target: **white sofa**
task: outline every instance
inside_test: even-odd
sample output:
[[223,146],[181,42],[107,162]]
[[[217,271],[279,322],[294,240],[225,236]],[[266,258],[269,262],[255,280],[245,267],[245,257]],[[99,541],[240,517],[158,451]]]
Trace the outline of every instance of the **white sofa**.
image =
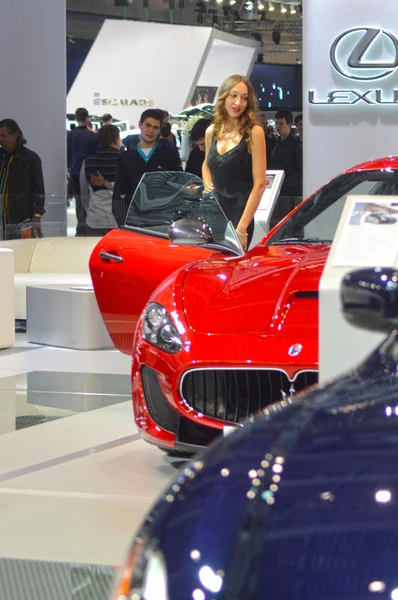
[[100,238],[92,237],[54,237],[50,238],[12,240],[0,242],[0,248],[11,248],[14,253],[14,287],[15,319],[26,319],[26,287],[32,285],[92,285],[88,264],[91,253]]
[[14,256],[12,250],[5,248],[0,248],[0,279],[1,283],[0,304],[0,349],[13,346],[15,342],[14,309],[14,291],[13,287],[14,269]]

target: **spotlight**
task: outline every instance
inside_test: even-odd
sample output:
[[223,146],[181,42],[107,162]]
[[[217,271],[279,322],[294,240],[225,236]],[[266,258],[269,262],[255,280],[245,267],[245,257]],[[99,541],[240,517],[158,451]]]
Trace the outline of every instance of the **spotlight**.
[[231,5],[231,6],[236,4],[236,0],[230,0],[229,4]]
[[281,4],[281,13],[286,13],[287,11],[287,9],[284,4]]
[[269,11],[274,11],[275,9],[274,4],[273,6],[272,2],[267,3],[269,4]]
[[279,30],[278,29],[274,29],[272,32],[272,39],[276,46],[280,44],[281,34]]
[[290,7],[290,14],[294,15],[297,12],[295,7],[296,6],[292,5]]
[[258,10],[262,11],[265,8],[263,3],[260,1],[258,5]]

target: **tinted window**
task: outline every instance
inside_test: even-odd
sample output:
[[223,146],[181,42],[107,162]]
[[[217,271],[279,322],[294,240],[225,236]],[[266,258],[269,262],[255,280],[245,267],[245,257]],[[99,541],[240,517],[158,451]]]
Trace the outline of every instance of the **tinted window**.
[[170,233],[170,226],[183,220],[192,219],[204,223],[210,227],[213,239],[215,244],[235,251],[239,254],[243,253],[237,234],[222,210],[214,194],[204,193],[204,185],[202,180],[194,175],[183,172],[156,172],[144,174],[130,204],[124,226],[160,237],[168,238]]
[[378,172],[358,172],[342,175],[331,181],[309,198],[267,242],[267,245],[282,243],[284,239],[295,238],[303,239],[316,238],[332,243],[344,205],[348,195],[398,195],[398,172]]

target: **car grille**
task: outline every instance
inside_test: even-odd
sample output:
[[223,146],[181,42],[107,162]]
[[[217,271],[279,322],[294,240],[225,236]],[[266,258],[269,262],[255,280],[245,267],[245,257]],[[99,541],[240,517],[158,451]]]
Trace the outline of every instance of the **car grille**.
[[267,369],[261,370],[249,369],[225,370],[221,369],[217,370],[193,370],[185,374],[182,383],[182,396],[186,403],[196,411],[206,416],[229,422],[237,423],[245,419],[251,414],[282,398],[284,394],[288,396],[318,382],[318,371],[303,371],[298,374],[293,383],[284,371]]

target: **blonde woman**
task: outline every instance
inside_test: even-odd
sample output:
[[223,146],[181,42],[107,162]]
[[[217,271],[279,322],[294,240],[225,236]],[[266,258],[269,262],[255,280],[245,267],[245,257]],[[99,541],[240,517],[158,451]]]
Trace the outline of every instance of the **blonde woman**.
[[202,175],[207,191],[214,190],[221,207],[234,226],[244,249],[248,249],[254,230],[254,215],[264,191],[266,183],[266,156],[264,131],[257,123],[257,102],[253,88],[248,78],[238,75],[234,75],[229,77],[222,83],[216,104],[214,123],[206,130],[206,155],[202,170]]

